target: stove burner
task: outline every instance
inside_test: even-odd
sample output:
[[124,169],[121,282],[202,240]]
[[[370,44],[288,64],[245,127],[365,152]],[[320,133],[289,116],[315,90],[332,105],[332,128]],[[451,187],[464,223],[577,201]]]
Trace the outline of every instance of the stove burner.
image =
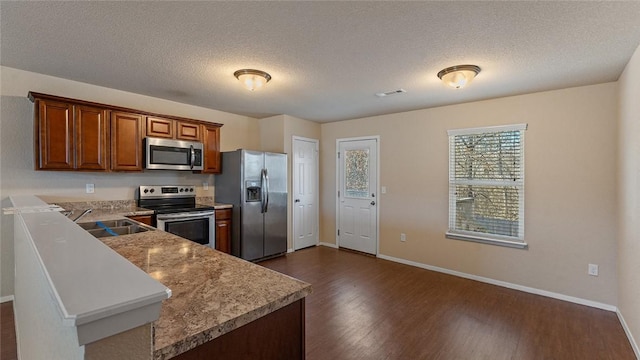
[[138,194],[138,206],[146,209],[153,210],[157,214],[164,214],[186,212],[207,211],[214,210],[214,206],[196,204],[195,186],[187,185],[178,185],[176,186],[140,186]]

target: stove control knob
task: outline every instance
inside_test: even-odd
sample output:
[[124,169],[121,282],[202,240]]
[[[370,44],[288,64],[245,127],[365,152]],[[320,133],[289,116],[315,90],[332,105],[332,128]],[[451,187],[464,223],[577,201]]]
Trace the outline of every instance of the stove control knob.
[[154,193],[155,190],[153,188],[149,190],[150,193]]
[[191,192],[194,192],[194,189],[192,188],[191,187],[189,191]]
[[144,191],[143,191],[145,194],[149,192],[149,190],[148,189],[144,189]]
[[184,192],[184,188],[180,188],[179,192],[180,190],[180,192]]

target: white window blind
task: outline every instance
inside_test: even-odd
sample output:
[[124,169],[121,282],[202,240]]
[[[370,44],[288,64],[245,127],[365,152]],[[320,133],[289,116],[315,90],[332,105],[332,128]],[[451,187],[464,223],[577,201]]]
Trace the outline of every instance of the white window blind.
[[482,128],[449,130],[449,228],[447,237],[521,248],[527,247],[524,241],[524,131],[528,128],[526,124]]

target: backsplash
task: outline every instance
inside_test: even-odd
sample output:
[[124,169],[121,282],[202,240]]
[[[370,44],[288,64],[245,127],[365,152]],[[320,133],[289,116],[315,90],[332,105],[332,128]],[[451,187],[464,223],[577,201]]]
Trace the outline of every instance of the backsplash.
[[55,202],[55,204],[61,207],[66,210],[83,210],[89,208],[96,210],[110,210],[129,209],[137,206],[136,200],[113,200],[111,201],[93,201],[71,202]]

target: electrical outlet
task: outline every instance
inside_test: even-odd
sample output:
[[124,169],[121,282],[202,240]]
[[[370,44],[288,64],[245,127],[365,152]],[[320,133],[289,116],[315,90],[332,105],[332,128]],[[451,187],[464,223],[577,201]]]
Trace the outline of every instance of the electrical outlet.
[[209,187],[208,182],[204,182],[202,183],[203,189],[204,190],[208,190]]
[[405,233],[401,233],[400,236],[400,241],[405,242],[406,240],[406,235]]
[[592,276],[598,276],[599,270],[598,265],[596,264],[589,264],[588,267],[588,274]]
[[86,193],[89,194],[93,193],[95,192],[95,188],[94,184],[86,184]]

